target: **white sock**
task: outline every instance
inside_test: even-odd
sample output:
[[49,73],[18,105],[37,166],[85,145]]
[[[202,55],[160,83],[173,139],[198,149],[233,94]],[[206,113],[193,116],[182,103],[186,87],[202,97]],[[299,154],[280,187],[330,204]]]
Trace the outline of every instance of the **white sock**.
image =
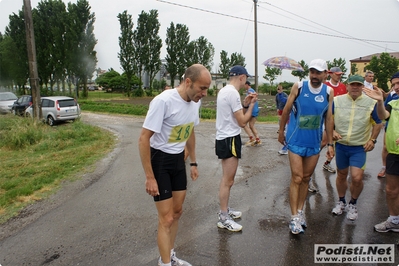
[[158,264],[161,266],[171,266],[171,262],[167,263],[163,263],[162,259],[161,258],[160,256]]
[[172,248],[170,253],[172,258],[173,255],[174,257],[175,255],[174,248]]
[[390,215],[388,219],[388,221],[389,221],[394,224],[399,224],[399,216],[396,216]]

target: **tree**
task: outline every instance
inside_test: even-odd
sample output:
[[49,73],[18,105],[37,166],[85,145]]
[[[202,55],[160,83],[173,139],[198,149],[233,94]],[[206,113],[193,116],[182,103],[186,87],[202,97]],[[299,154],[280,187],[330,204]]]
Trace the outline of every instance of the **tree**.
[[77,88],[79,87],[79,83],[83,82],[83,97],[88,97],[87,80],[92,77],[95,70],[97,61],[96,52],[94,49],[97,42],[94,35],[94,30],[95,14],[90,12],[91,7],[86,0],[77,0],[76,4],[68,3],[69,21],[69,40],[70,42],[68,47],[70,60],[71,62],[70,67],[74,67],[69,71],[74,73],[77,80]]
[[187,65],[186,52],[189,41],[189,32],[187,26],[180,24],[176,24],[176,28],[172,21],[170,25],[167,29],[167,33],[166,42],[167,46],[166,64],[166,69],[170,75],[171,81],[171,86],[174,87],[174,79],[178,74],[179,78],[183,75]]
[[351,69],[350,74],[353,75],[358,71],[357,65],[353,63],[351,65]]
[[137,27],[133,34],[133,37],[136,54],[137,73],[141,84],[142,77],[143,71],[147,71],[150,77],[150,82],[159,70],[161,65],[160,56],[160,50],[162,46],[162,42],[158,34],[160,26],[158,19],[158,14],[156,10],[151,10],[150,13],[142,12],[139,16],[137,23]]
[[[262,77],[267,80],[271,83],[272,87],[273,86],[273,82],[277,77],[277,76],[282,74],[282,70],[278,68],[270,67],[266,67],[265,70],[266,74]],[[271,88],[270,90],[270,96],[271,94]]]
[[298,77],[300,81],[306,77],[307,75],[308,77],[309,70],[308,65],[304,62],[306,61],[302,60],[298,62],[302,67],[304,70],[305,71],[294,70],[290,73],[294,76]]
[[204,65],[210,72],[213,65],[214,48],[212,44],[208,42],[208,41],[203,35],[196,40],[190,42],[189,44],[188,55],[189,61],[187,67],[193,64],[198,63]]
[[152,83],[155,76],[160,69],[162,64],[161,61],[160,56],[162,44],[162,41],[159,35],[160,24],[158,18],[158,10],[150,10],[150,12],[148,15],[148,19],[146,23],[147,25],[147,35],[148,57],[146,63],[144,66],[145,71],[148,73],[150,82],[150,88],[152,88]]
[[374,76],[377,83],[378,87],[382,88],[385,92],[389,90],[387,82],[388,82],[393,73],[398,72],[399,60],[389,54],[384,52],[380,54],[379,59],[377,56],[373,56],[370,61],[370,62],[365,68],[366,70],[370,70],[374,72]]
[[[9,16],[10,21],[5,31],[6,39],[4,60],[10,64],[8,66],[10,78],[22,91],[27,81],[29,76],[28,69],[28,65],[26,37],[24,19],[24,13],[20,9],[18,15],[14,13]],[[10,39],[7,39],[7,35]]]
[[135,62],[135,51],[133,41],[133,27],[132,16],[128,14],[126,10],[122,13],[119,13],[117,17],[118,17],[120,24],[121,31],[121,35],[119,38],[120,53],[119,51],[118,56],[121,66],[121,67],[126,75],[126,79],[127,81],[125,93],[130,97],[131,82],[133,75],[137,72],[137,68]]
[[230,57],[230,67],[237,65],[243,66],[244,67],[246,66],[245,61],[245,57],[240,53],[232,53]]
[[57,83],[60,89],[59,83],[62,82],[62,88],[65,89],[65,80],[67,64],[66,57],[66,47],[65,38],[67,17],[66,6],[61,0],[40,1],[37,8],[33,10],[33,15],[35,31],[36,48],[37,52],[38,73],[42,84],[47,88],[48,81],[53,92],[54,83]]
[[229,54],[224,50],[223,49],[220,53],[220,57],[219,72],[221,73],[222,77],[227,79],[229,75],[229,71],[231,64],[230,65],[230,60],[227,55]]

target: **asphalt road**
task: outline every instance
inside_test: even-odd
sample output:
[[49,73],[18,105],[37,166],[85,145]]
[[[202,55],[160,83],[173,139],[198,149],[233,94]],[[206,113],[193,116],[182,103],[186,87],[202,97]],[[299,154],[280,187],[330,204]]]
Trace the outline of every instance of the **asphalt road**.
[[[369,153],[365,175],[364,189],[358,201],[359,219],[353,223],[343,216],[333,216],[331,212],[336,200],[335,175],[324,172],[321,167],[325,157],[323,150],[313,181],[319,192],[314,194],[309,193],[305,210],[308,226],[304,234],[293,236],[287,227],[290,215],[288,196],[290,177],[288,158],[277,154],[280,146],[277,140],[277,125],[256,124],[263,142],[261,147],[243,147],[243,156],[231,194],[230,206],[243,212],[243,216],[238,222],[243,225],[243,232],[235,233],[217,228],[218,188],[221,172],[220,162],[214,154],[215,122],[202,122],[196,129],[198,162],[200,177],[196,182],[189,181],[188,190],[175,247],[178,256],[196,265],[314,265],[315,244],[394,244],[395,262],[384,264],[370,263],[366,265],[398,265],[397,234],[373,232],[373,226],[387,218],[384,187],[385,180],[376,178],[380,167],[381,135],[374,151]],[[0,227],[0,264],[4,266],[39,265],[156,265],[159,255],[156,243],[157,215],[152,198],[145,193],[144,177],[138,152],[137,142],[143,119],[130,117],[101,115],[84,113],[83,120],[111,130],[119,140],[117,148],[106,158],[98,163],[92,172],[85,173],[79,181],[65,184],[60,192],[48,199],[33,205],[26,209],[21,216]]]

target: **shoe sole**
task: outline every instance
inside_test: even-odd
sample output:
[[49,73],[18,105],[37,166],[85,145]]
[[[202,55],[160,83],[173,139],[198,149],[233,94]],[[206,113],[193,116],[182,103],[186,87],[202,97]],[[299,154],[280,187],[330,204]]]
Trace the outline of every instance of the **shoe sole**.
[[334,171],[327,169],[323,167],[323,171],[324,170],[330,173],[336,173],[336,171]]
[[242,218],[240,217],[243,215],[236,216],[232,216],[234,215],[230,214],[230,217],[234,219]]
[[217,224],[218,228],[225,229],[226,229],[233,232],[238,232],[242,230],[242,227],[238,229],[230,228],[223,225],[222,223],[218,222]]
[[346,218],[351,221],[353,221],[357,220],[357,217],[353,219],[354,218],[350,218],[347,216]]
[[344,211],[338,212],[331,211],[333,212],[331,213],[337,216],[341,215],[343,212]]
[[382,230],[376,229],[374,226],[374,230],[377,232],[382,232],[383,233],[391,231],[394,232],[399,232],[399,229],[390,229]]

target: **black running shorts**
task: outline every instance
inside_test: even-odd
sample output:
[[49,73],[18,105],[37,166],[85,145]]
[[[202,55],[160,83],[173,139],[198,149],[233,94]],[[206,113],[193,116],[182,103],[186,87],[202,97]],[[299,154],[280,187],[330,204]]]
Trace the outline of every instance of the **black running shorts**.
[[242,146],[241,139],[240,135],[236,135],[238,136],[230,137],[226,138],[222,140],[216,140],[215,145],[215,152],[219,159],[226,159],[232,157],[241,158],[241,148]]
[[187,178],[185,165],[184,158],[184,152],[177,154],[169,154],[159,150],[151,148],[151,160],[153,172],[158,185],[158,188],[160,195],[154,197],[154,201],[159,201],[171,198],[172,196],[172,191],[182,191],[187,189]]
[[399,155],[397,154],[393,154],[389,153],[386,158],[386,174],[399,176]]

